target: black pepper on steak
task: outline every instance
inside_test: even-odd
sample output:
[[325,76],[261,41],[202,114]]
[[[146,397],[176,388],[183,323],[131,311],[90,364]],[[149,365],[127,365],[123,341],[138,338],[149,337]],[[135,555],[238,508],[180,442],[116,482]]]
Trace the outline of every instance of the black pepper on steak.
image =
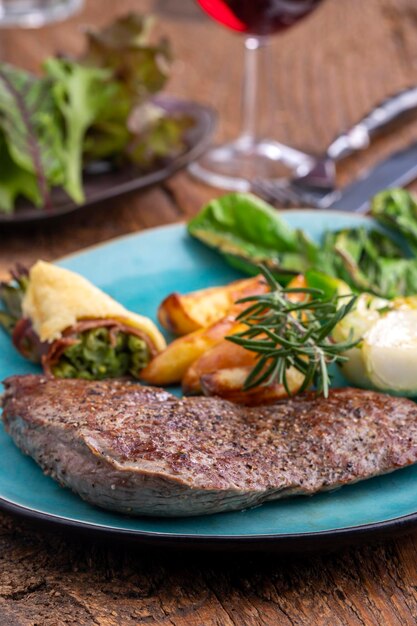
[[266,407],[247,408],[216,398],[195,397],[179,399],[163,390],[142,386],[135,382],[66,380],[30,375],[11,377],[5,381],[3,420],[7,431],[22,450],[33,457],[46,472],[89,502],[107,509],[139,515],[177,516],[206,514],[255,506],[265,501],[297,494],[309,495],[389,472],[417,461],[417,405],[412,401],[375,392],[348,388],[332,390],[328,399],[309,393]]

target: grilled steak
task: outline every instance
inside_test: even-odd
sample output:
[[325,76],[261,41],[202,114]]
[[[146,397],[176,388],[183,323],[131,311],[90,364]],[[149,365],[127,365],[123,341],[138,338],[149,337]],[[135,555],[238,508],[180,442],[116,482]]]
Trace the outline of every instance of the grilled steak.
[[6,379],[3,418],[6,429],[20,448],[35,459],[44,471],[91,503],[109,509],[131,514],[170,516],[204,514],[245,508],[288,495],[307,494],[334,488],[412,464],[417,461],[417,405],[411,401],[374,392],[348,388],[333,390],[327,400],[310,393],[266,407],[244,408],[219,399],[202,397],[178,399],[165,391],[125,381],[94,381],[53,379],[31,375]]

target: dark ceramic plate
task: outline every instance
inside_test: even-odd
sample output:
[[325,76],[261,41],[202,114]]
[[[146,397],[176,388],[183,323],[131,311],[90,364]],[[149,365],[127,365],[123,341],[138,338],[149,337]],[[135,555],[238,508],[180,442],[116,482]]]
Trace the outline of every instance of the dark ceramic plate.
[[[40,521],[109,537],[130,539],[138,543],[165,547],[243,550],[299,552],[323,549],[404,531],[417,524],[417,465],[344,487],[336,491],[320,493],[311,497],[288,498],[271,502],[250,510],[197,517],[164,519],[160,518],[129,517],[91,506],[44,474],[34,461],[20,452],[0,424],[0,508]],[[185,292],[228,282],[239,277],[237,272],[225,264],[220,256],[190,238],[183,224],[159,228],[117,239],[63,259],[59,264],[85,276],[129,308],[155,319],[158,304],[171,291]],[[287,223],[296,228],[302,228],[313,238],[318,239],[329,226],[334,229],[374,224],[369,218],[341,212],[321,211],[291,211],[286,214]],[[10,375],[39,372],[39,368],[27,362],[13,349],[8,338],[0,333],[0,380]],[[343,385],[341,377],[336,384]]]
[[10,215],[0,213],[0,224],[19,224],[42,220],[46,220],[84,209],[97,203],[117,197],[128,192],[140,190],[165,180],[200,156],[208,146],[215,126],[216,116],[211,108],[193,102],[183,101],[167,96],[160,96],[155,101],[167,111],[173,113],[182,113],[188,115],[195,120],[195,124],[185,133],[186,150],[178,156],[169,160],[146,172],[142,172],[132,165],[117,169],[94,173],[87,173],[84,177],[84,187],[86,199],[82,205],[76,205],[61,189],[55,189],[52,193],[53,209],[47,210],[35,207],[28,202],[21,202],[14,213]]

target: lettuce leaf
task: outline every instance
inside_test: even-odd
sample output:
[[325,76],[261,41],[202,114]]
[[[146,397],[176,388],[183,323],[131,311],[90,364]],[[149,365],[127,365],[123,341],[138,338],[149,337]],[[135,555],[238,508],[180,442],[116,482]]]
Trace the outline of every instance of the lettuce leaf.
[[417,255],[417,203],[413,196],[406,190],[402,189],[391,189],[380,193],[375,196],[372,202],[371,211],[372,216],[381,224],[403,236],[407,241],[414,254]]
[[[0,210],[9,211],[26,182],[29,190],[24,194],[39,205],[41,196],[43,205],[47,207],[50,203],[49,196],[50,185],[63,184],[65,177],[64,150],[62,128],[59,117],[59,113],[51,93],[51,83],[47,78],[40,79],[25,71],[4,63],[0,63],[0,128],[7,147],[2,146],[1,177],[2,195],[0,201]],[[38,192],[33,187],[36,179]]]
[[111,72],[112,78],[124,87],[124,98],[130,98],[130,104],[140,104],[163,88],[168,78],[172,56],[168,42],[163,39],[157,44],[150,44],[150,37],[154,24],[154,19],[150,16],[142,16],[132,13],[118,19],[112,24],[100,31],[91,30],[87,32],[87,50],[81,61],[88,66],[92,67],[103,68]]
[[0,62],[0,132],[7,146],[0,146],[0,211],[13,212],[18,197],[23,196],[38,206],[50,207],[50,189],[55,186],[61,186],[77,204],[84,201],[82,177],[83,168],[92,161],[106,159],[116,163],[133,162],[143,169],[147,169],[158,161],[173,157],[184,150],[186,129],[194,122],[183,115],[171,115],[151,101],[151,97],[163,88],[169,75],[172,54],[166,39],[151,44],[150,35],[153,24],[153,18],[130,14],[117,20],[102,31],[88,31],[86,54],[76,61],[54,56],[44,62],[44,76],[38,77],[16,67]]
[[417,259],[408,257],[400,246],[389,236],[376,230],[369,230],[364,227],[325,232],[319,246],[309,239],[306,234],[290,227],[274,208],[250,194],[228,194],[209,203],[188,225],[189,233],[207,245],[216,249],[235,267],[247,273],[255,273],[260,263],[266,264],[281,282],[285,283],[289,274],[313,270],[344,281],[354,290],[371,292],[379,296],[391,298],[400,295],[409,295],[417,293]]
[[151,102],[147,102],[135,109],[135,113],[130,122],[130,127],[132,131],[130,142],[126,149],[129,160],[144,169],[148,168],[156,161],[161,161],[178,156],[186,149],[185,132],[194,124],[194,120],[185,115],[168,116],[165,110]]
[[52,80],[52,93],[57,106],[61,113],[65,124],[65,139],[64,143],[66,172],[64,187],[75,202],[80,203],[85,199],[82,184],[83,148],[86,132],[100,113],[107,108],[111,108],[118,91],[117,87],[109,81],[110,73],[102,69],[85,67],[75,62],[64,59],[50,58],[43,64],[47,75]]
[[280,263],[280,253],[287,252],[298,252],[299,246],[299,239],[296,231],[286,224],[275,209],[262,200],[251,194],[231,193],[209,202],[188,224],[188,232],[209,246],[217,249],[224,254],[240,257],[254,263]]
[[12,214],[17,198],[21,197],[25,197],[36,206],[42,205],[42,198],[39,189],[37,178],[35,174],[19,166],[11,157],[4,137],[0,132],[0,161],[1,165],[0,188],[0,212]]
[[132,13],[118,19],[114,23],[100,31],[88,31],[87,36],[87,50],[82,60],[88,67],[105,68],[118,90],[117,97],[113,98],[112,106],[102,109],[95,119],[86,139],[84,153],[87,160],[115,157],[124,158],[135,163],[145,169],[161,158],[172,157],[184,150],[184,131],[191,125],[185,116],[172,117],[150,101],[150,97],[162,89],[168,78],[171,61],[171,52],[167,41],[163,40],[155,44],[150,44],[150,36],[155,21],[149,16],[141,16]]

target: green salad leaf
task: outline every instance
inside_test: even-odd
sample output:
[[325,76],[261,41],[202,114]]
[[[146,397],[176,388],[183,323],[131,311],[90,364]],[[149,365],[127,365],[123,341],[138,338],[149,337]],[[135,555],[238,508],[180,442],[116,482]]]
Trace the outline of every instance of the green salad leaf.
[[36,206],[42,205],[42,200],[36,176],[35,174],[21,167],[12,159],[4,136],[0,132],[0,162],[2,166],[0,178],[0,206],[4,213],[12,214],[17,198],[21,196],[26,198]]
[[44,66],[47,76],[51,79],[53,96],[63,118],[65,126],[65,153],[66,175],[64,187],[69,194],[76,202],[80,203],[85,199],[82,184],[82,160],[84,140],[87,131],[101,111],[111,107],[114,99],[118,93],[117,86],[108,81],[111,73],[102,69],[85,67],[75,62],[64,59],[50,58],[45,62]]
[[86,65],[105,69],[110,71],[114,80],[118,81],[124,88],[124,97],[130,97],[135,104],[139,104],[162,89],[168,79],[172,57],[168,42],[164,38],[156,44],[151,44],[150,39],[155,19],[151,16],[142,16],[131,13],[118,19],[114,23],[100,31],[91,30],[87,32],[87,49],[81,61]]
[[95,161],[109,160],[117,163],[125,158],[125,151],[131,140],[132,133],[129,128],[128,121],[131,109],[131,105],[130,100],[122,97],[114,97],[111,105],[100,110],[85,135],[83,145],[83,161],[85,165]]
[[[246,272],[258,271],[257,266],[263,263],[284,285],[290,272],[307,272],[311,270],[344,281],[355,291],[366,291],[382,297],[391,298],[400,295],[406,296],[417,293],[417,258],[410,258],[396,240],[381,230],[362,227],[326,232],[318,244],[309,239],[307,235],[301,231],[290,227],[274,208],[250,194],[228,194],[211,202],[201,210],[199,214],[189,222],[188,229],[191,235],[223,254],[232,265]],[[417,228],[417,215],[413,224],[414,201],[410,198],[406,199],[403,193],[394,195],[396,202],[393,208],[393,191],[390,196],[376,198],[373,206],[381,206],[382,202],[391,202],[390,214],[399,219],[390,219],[390,226],[406,237],[411,246],[413,242],[413,228]],[[375,216],[385,227],[388,223],[384,212],[374,212]],[[414,243],[417,250],[417,236]]]
[[130,121],[130,127],[132,131],[132,136],[126,151],[129,160],[145,169],[156,160],[170,158],[174,157],[184,151],[186,144],[184,139],[186,130],[194,125],[194,120],[185,115],[167,116],[165,110],[152,102],[147,102],[137,107]]
[[[47,207],[49,203],[49,187],[54,184],[62,184],[65,178],[63,135],[57,107],[51,92],[51,82],[46,78],[39,79],[28,72],[4,63],[0,63],[0,129],[8,150],[3,147],[1,154],[5,159],[1,162],[0,177],[5,198],[4,210],[10,210],[10,204],[16,198],[23,176],[29,183],[28,197],[39,204],[39,196]],[[33,177],[25,176],[24,172],[34,175],[37,181],[38,193],[33,192]],[[10,179],[10,188],[7,194],[6,176]],[[16,183],[16,176],[20,182]],[[10,163],[11,159],[15,166]]]
[[417,258],[410,259],[406,258],[402,259],[397,259],[381,258],[379,261],[380,275],[377,277],[379,289],[369,289],[370,292],[383,297],[390,298],[403,295],[406,296],[417,294]]
[[380,193],[375,196],[372,202],[371,209],[371,213],[374,218],[389,229],[393,230],[401,234],[407,241],[413,253],[417,255],[417,203],[413,196],[407,191],[403,189],[391,189]]
[[101,31],[88,31],[86,53],[78,59],[68,59],[56,56],[46,59],[43,65],[43,75],[39,77],[13,66],[0,62],[0,211],[12,213],[19,197],[25,197],[37,206],[51,207],[51,188],[61,186],[77,204],[84,201],[83,170],[92,162],[105,159],[114,167],[132,162],[145,171],[157,162],[175,156],[186,148],[186,131],[194,121],[181,114],[174,115],[151,100],[152,96],[163,88],[169,75],[172,56],[166,39],[151,43],[152,18],[130,14],[119,18]]
[[2,305],[0,311],[0,325],[7,333],[11,335],[16,325],[23,317],[22,304],[28,283],[28,270],[22,265],[17,265],[11,273],[13,278],[9,281],[0,281],[0,304]]
[[185,116],[176,117],[167,116],[166,111],[151,101],[150,97],[162,89],[168,79],[172,57],[168,42],[164,39],[156,44],[150,44],[150,36],[154,23],[152,16],[142,16],[132,13],[121,18],[101,31],[88,31],[87,36],[87,50],[82,60],[89,67],[103,68],[110,72],[112,83],[117,86],[117,97],[113,98],[112,106],[106,107],[97,115],[87,135],[83,153],[89,161],[99,158],[108,158],[123,153],[124,158],[146,169],[157,159],[172,156],[184,150],[184,131],[189,127],[189,119]]
[[209,202],[188,224],[188,230],[190,234],[209,246],[218,249],[235,266],[246,271],[252,269],[258,264],[262,264],[274,271],[283,269],[283,253],[291,253],[291,265],[303,264],[303,257],[299,255],[300,242],[298,234],[289,226],[270,205],[253,195],[240,193],[231,193]]
[[[326,274],[337,277],[345,281],[353,288],[359,291],[366,291],[385,297],[395,297],[399,289],[403,296],[411,292],[410,276],[415,272],[413,261],[404,258],[404,254],[400,247],[390,238],[378,231],[360,227],[331,232],[326,232],[323,238],[321,258],[326,255],[328,262],[324,264],[319,262],[314,264],[315,268]],[[398,283],[400,276],[404,279]]]

